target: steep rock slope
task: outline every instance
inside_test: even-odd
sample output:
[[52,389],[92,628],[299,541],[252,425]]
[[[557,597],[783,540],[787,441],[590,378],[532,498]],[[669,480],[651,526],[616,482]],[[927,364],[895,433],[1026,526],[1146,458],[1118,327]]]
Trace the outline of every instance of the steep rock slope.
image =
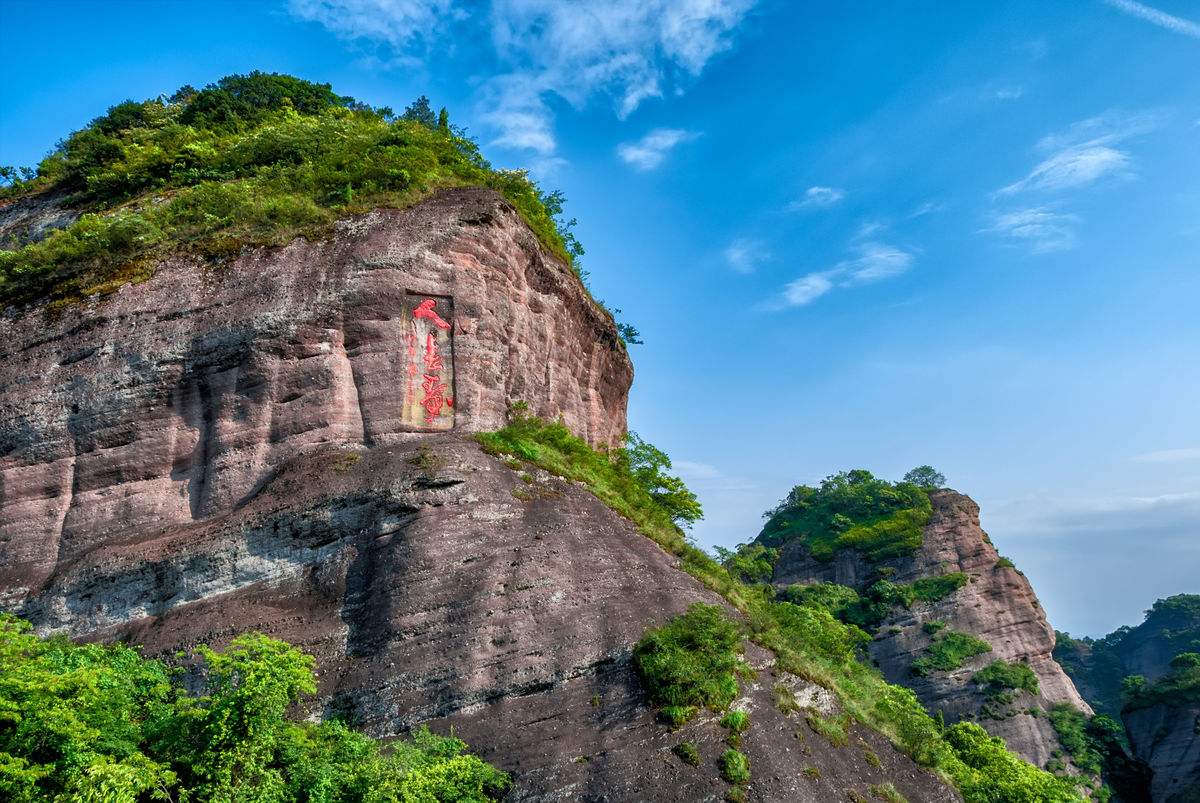
[[[976,717],[991,734],[1004,738],[1010,748],[1037,766],[1043,766],[1061,746],[1049,720],[1026,713],[1027,709],[1067,702],[1090,714],[1090,708],[1052,657],[1055,636],[1026,577],[1003,562],[979,524],[979,507],[968,497],[947,489],[930,493],[933,515],[924,530],[921,546],[914,554],[870,564],[856,549],[840,549],[828,563],[816,559],[798,540],[784,544],[774,570],[773,583],[781,589],[795,583],[831,582],[863,589],[880,568],[894,570],[889,579],[898,584],[962,571],[970,582],[947,597],[934,602],[917,602],[910,608],[897,607],[877,626],[869,653],[889,681],[912,688],[931,711],[942,711],[948,722]],[[1003,707],[1002,718],[978,717],[987,700],[982,688],[970,681],[974,673],[996,659],[1027,665],[1038,678],[1039,694],[1021,691],[1013,703]],[[971,634],[987,642],[992,651],[967,659],[959,669],[916,676],[911,668],[937,636],[926,631],[925,623],[942,623],[943,630]]]
[[[641,634],[698,601],[720,603],[658,546],[576,484],[486,455],[466,432],[500,426],[510,403],[519,400],[601,445],[621,438],[631,371],[610,319],[595,307],[570,269],[546,257],[509,207],[491,192],[456,189],[406,211],[381,211],[344,223],[334,240],[247,253],[217,272],[180,258],[103,302],[49,321],[34,313],[3,321],[4,360],[0,378],[0,527],[4,540],[3,607],[30,618],[38,629],[84,639],[134,641],[159,656],[202,641],[217,645],[252,629],[294,642],[318,659],[320,692],[311,712],[343,714],[375,735],[394,735],[421,721],[455,729],[489,760],[514,774],[516,800],[719,800],[729,790],[715,767],[725,733],[705,714],[674,735],[649,710],[628,656]],[[783,683],[818,710],[833,714],[838,706],[827,692],[773,667],[769,654],[747,647],[757,674],[738,702],[756,721],[742,741],[753,770],[749,799],[818,801],[868,795],[870,784],[891,783],[910,800],[956,801],[956,794],[868,729],[853,727],[846,746],[833,746],[804,725],[804,712],[781,713],[773,703],[774,685]],[[428,427],[406,417],[405,322],[413,317],[412,294],[452,300],[453,419],[443,406]],[[669,751],[684,738],[698,743],[702,763],[690,768]]]
[[1060,633],[1054,654],[1095,709],[1121,718],[1135,756],[1149,766],[1151,798],[1156,802],[1200,800],[1200,697],[1197,693],[1149,694],[1146,699],[1123,700],[1121,685],[1124,677],[1139,674],[1152,686],[1172,674],[1171,660],[1183,652],[1200,652],[1200,596],[1183,594],[1156,601],[1140,625],[1123,627],[1101,639],[1075,639]]
[[[490,190],[460,189],[443,192],[409,210],[381,210],[344,222],[331,240],[250,251],[216,269],[182,256],[159,266],[153,278],[88,307],[70,309],[52,322],[36,310],[0,319],[0,548],[6,554],[0,584],[10,604],[39,589],[61,561],[71,561],[112,536],[164,523],[183,524],[225,512],[248,500],[285,459],[323,441],[385,445],[428,429],[487,430],[501,426],[510,403],[524,400],[536,414],[564,421],[595,444],[616,443],[623,435],[632,368],[610,317],[596,306],[568,267],[546,256],[512,207]],[[414,320],[442,339],[441,406],[431,427],[420,419],[426,337],[415,338]],[[414,299],[428,299],[439,319],[415,317]]]

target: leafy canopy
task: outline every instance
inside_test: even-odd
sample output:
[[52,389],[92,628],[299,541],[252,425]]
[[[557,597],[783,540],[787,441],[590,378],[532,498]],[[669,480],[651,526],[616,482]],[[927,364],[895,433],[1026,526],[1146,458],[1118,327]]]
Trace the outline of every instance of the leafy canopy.
[[36,173],[19,180],[11,167],[1,172],[3,198],[43,191],[68,194],[70,203],[85,212],[76,222],[36,243],[11,243],[0,254],[0,306],[47,301],[63,304],[149,276],[156,259],[183,250],[218,259],[248,245],[278,245],[300,236],[327,235],[335,219],[380,206],[407,206],[440,186],[479,185],[497,189],[512,203],[549,252],[574,265],[582,250],[562,216],[563,195],[543,192],[524,172],[493,169],[464,130],[433,114],[427,98],[419,98],[398,120],[388,108],[375,108],[333,92],[330,86],[285,75],[254,72],[225,77],[199,91],[186,86],[168,97],[120,103],[63,142],[39,164]]
[[[257,634],[240,635],[222,653],[200,646],[192,657],[193,683],[184,684],[184,672],[144,658],[128,646],[75,645],[63,637],[38,638],[25,621],[0,613],[0,798],[15,801],[102,801],[114,803],[155,800],[230,803],[234,801],[416,803],[493,800],[510,785],[507,776],[469,753],[463,741],[422,730],[384,751],[378,743],[338,722],[299,723],[286,720],[288,708],[315,689],[312,658],[285,643]],[[203,692],[192,694],[187,687],[198,684]]]
[[765,514],[768,520],[757,540],[769,546],[777,546],[794,539],[800,539],[818,560],[829,561],[839,549],[857,548],[868,560],[875,562],[911,553],[920,547],[924,528],[933,512],[926,490],[907,482],[893,483],[877,478],[867,470],[853,470],[829,476],[817,488],[801,485],[794,487],[780,504]]

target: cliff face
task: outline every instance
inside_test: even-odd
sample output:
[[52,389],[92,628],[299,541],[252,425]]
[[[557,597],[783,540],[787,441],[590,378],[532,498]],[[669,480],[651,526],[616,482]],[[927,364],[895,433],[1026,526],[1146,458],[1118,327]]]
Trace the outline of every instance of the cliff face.
[[538,416],[558,418],[597,445],[621,440],[632,368],[610,318],[596,307],[567,266],[546,257],[512,208],[490,190],[449,190],[407,211],[382,210],[345,222],[329,241],[252,251],[217,269],[183,257],[167,261],[149,281],[129,286],[92,307],[70,309],[52,322],[36,311],[0,319],[0,545],[6,557],[0,578],[9,605],[38,590],[58,567],[111,540],[146,527],[181,525],[224,513],[248,501],[288,458],[324,442],[388,445],[423,432],[490,430],[502,426],[511,403],[524,400]]
[[1150,793],[1154,803],[1194,803],[1200,800],[1200,700],[1194,699],[1189,702],[1180,701],[1170,704],[1164,702],[1125,710],[1122,716],[1135,756],[1149,767],[1151,772]]
[[[333,240],[245,254],[217,272],[180,258],[103,302],[49,321],[36,314],[3,320],[0,380],[0,548],[4,555],[0,606],[29,618],[38,630],[91,640],[128,639],[158,656],[204,641],[218,647],[248,629],[285,639],[317,656],[320,691],[311,713],[339,713],[381,737],[427,721],[440,732],[452,727],[488,760],[514,774],[516,800],[718,800],[729,789],[716,770],[725,732],[705,713],[672,735],[647,706],[629,657],[640,635],[698,601],[721,603],[653,542],[583,488],[527,466],[522,470],[483,453],[468,433],[502,426],[509,403],[520,400],[600,445],[622,438],[631,368],[610,319],[595,307],[568,268],[545,257],[512,209],[488,191],[456,189],[406,211],[380,211],[345,223]],[[852,728],[850,745],[836,748],[773,703],[777,682],[829,715],[838,707],[827,692],[772,667],[769,655],[750,648],[749,660],[760,670],[737,703],[756,719],[742,743],[753,767],[750,800],[825,801],[889,781],[910,800],[952,801],[957,795],[870,730]],[[698,743],[702,764],[687,767],[669,752],[684,738]]]
[[[898,607],[880,624],[869,647],[871,657],[890,682],[910,687],[932,711],[942,711],[948,722],[974,717],[992,734],[1002,737],[1010,748],[1035,765],[1043,766],[1060,747],[1055,730],[1046,718],[1025,713],[1029,709],[1067,702],[1090,714],[1091,710],[1053,658],[1054,634],[1027,579],[1015,569],[999,565],[999,555],[980,526],[978,506],[968,497],[946,489],[931,493],[933,513],[917,553],[871,565],[855,550],[840,550],[829,563],[814,559],[797,540],[783,545],[772,582],[780,588],[796,583],[833,582],[861,589],[880,566],[895,570],[889,579],[898,584],[961,571],[970,581],[951,595],[935,602],[915,602],[911,608]],[[1011,704],[999,707],[1000,719],[979,715],[988,701],[982,689],[970,680],[974,673],[996,659],[1026,664],[1038,678],[1039,694],[1022,691]],[[930,622],[944,622],[944,630],[971,634],[986,641],[993,650],[966,660],[960,668],[947,672],[934,671],[920,678],[910,668],[937,636],[922,626]]]

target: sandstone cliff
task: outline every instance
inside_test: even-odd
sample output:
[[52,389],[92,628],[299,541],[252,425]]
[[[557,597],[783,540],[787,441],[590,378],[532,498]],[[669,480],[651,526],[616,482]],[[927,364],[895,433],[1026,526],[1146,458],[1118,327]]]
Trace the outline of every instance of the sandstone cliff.
[[[622,439],[632,368],[610,318],[592,302],[569,268],[543,254],[536,240],[501,196],[483,189],[449,190],[409,210],[381,210],[345,222],[331,240],[254,250],[217,269],[180,257],[159,266],[153,278],[48,322],[38,310],[0,319],[0,546],[7,558],[0,570],[0,586],[9,605],[40,589],[56,568],[108,540],[147,527],[187,523],[226,512],[248,501],[288,457],[324,442],[385,445],[424,431],[496,429],[511,403],[524,400],[539,416],[558,418],[597,445]],[[442,348],[435,419],[427,421],[424,408],[427,348]],[[434,305],[446,327],[412,313],[424,300]]]
[[[947,722],[977,718],[984,728],[1005,740],[1010,748],[1037,766],[1043,766],[1060,747],[1056,733],[1046,717],[1030,715],[1027,710],[1067,702],[1090,714],[1090,708],[1052,657],[1055,636],[1026,577],[1004,563],[980,526],[978,506],[968,497],[947,489],[930,493],[934,514],[925,529],[921,546],[915,554],[872,564],[853,548],[838,551],[831,562],[818,561],[798,540],[784,544],[776,564],[772,583],[781,588],[796,583],[832,582],[862,589],[881,568],[895,570],[889,579],[899,584],[955,572],[966,573],[970,582],[947,597],[934,602],[915,602],[911,608],[897,607],[878,627],[868,650],[889,681],[912,688],[931,711],[942,711]],[[958,669],[915,676],[910,668],[935,638],[922,625],[939,622],[945,630],[972,634],[990,644],[992,651],[970,658]],[[982,689],[970,681],[974,673],[996,659],[1025,664],[1037,675],[1039,694],[1022,691],[1010,705],[992,708],[1001,718],[980,715],[987,699]]]
[[[50,321],[34,311],[0,323],[0,533],[2,606],[31,619],[39,630],[98,640],[130,639],[157,656],[203,641],[217,646],[250,629],[288,640],[317,656],[321,691],[312,713],[343,714],[375,735],[392,735],[423,721],[442,731],[451,726],[488,760],[513,773],[517,800],[718,800],[728,791],[715,766],[724,733],[704,714],[673,735],[650,712],[628,656],[641,634],[698,601],[721,603],[650,540],[576,484],[485,455],[468,433],[500,427],[510,404],[519,400],[600,445],[622,438],[631,367],[610,318],[595,306],[569,268],[545,256],[513,210],[490,191],[447,191],[407,211],[381,210],[344,223],[331,241],[247,252],[215,272],[184,258],[168,261],[147,281]],[[837,748],[772,703],[777,682],[828,714],[838,705],[826,691],[773,668],[769,655],[750,646],[748,658],[759,671],[737,703],[756,719],[742,744],[753,768],[749,799],[820,801],[867,795],[869,784],[890,782],[911,801],[951,801],[958,795],[870,730],[853,727],[849,745]],[[698,743],[702,762],[689,768],[669,752],[683,738]]]

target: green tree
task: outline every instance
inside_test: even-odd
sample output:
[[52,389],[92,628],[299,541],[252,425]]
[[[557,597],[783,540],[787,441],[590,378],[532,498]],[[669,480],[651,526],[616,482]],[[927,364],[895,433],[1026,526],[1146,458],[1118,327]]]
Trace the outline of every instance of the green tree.
[[437,126],[439,130],[448,133],[450,132],[449,116],[446,107],[441,107],[438,114],[438,122]]
[[946,481],[945,475],[935,470],[932,466],[922,465],[911,470],[905,474],[902,481],[927,490],[935,490],[945,487]]
[[429,99],[425,95],[421,95],[408,106],[402,115],[402,119],[419,123],[430,129],[438,129],[439,118],[432,109]]
[[703,518],[702,508],[696,495],[689,490],[682,479],[667,472],[672,468],[671,460],[665,453],[642,439],[634,431],[627,434],[625,454],[631,474],[657,504],[665,510],[676,524],[689,525]]

